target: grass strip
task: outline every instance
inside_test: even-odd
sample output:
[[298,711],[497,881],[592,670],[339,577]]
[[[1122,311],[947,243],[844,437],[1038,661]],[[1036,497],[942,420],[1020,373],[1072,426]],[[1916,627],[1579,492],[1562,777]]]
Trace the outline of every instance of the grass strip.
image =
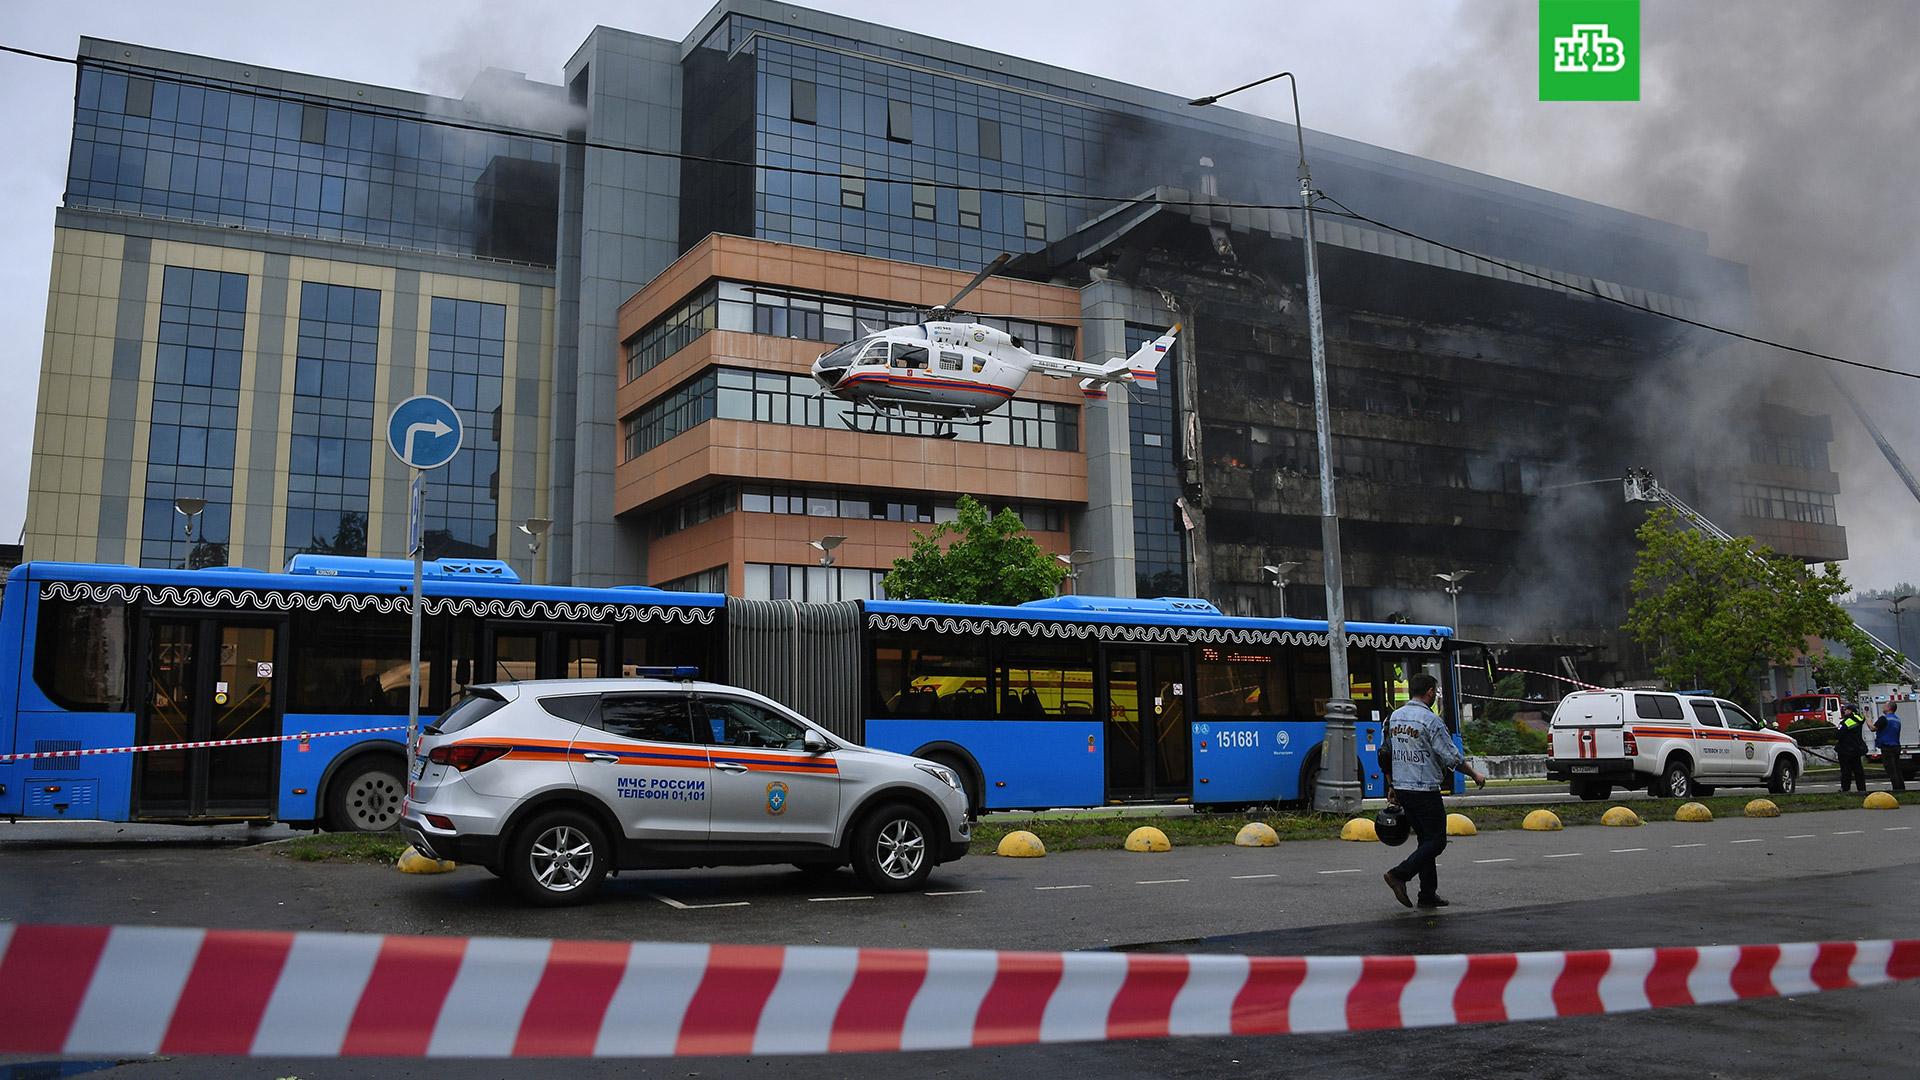
[[317,833],[277,842],[269,847],[278,856],[303,862],[338,863],[371,863],[392,864],[410,847],[397,831],[376,833]]
[[[1518,829],[1532,809],[1551,809],[1567,827],[1598,824],[1605,811],[1616,804],[1630,807],[1645,821],[1668,821],[1685,801],[1703,802],[1717,818],[1739,818],[1752,798],[1768,797],[1785,813],[1860,808],[1862,798],[1859,794],[1810,793],[1789,796],[1735,795],[1692,800],[1664,799],[1543,804],[1455,805],[1449,809],[1467,814],[1481,831]],[[1004,814],[976,825],[970,852],[977,855],[993,855],[1001,838],[1010,832],[1024,829],[1037,835],[1050,851],[1121,848],[1128,833],[1143,823],[1137,818],[1084,813],[1071,819],[1036,817],[1022,820]],[[1279,812],[1266,814],[1195,814],[1152,821],[1175,846],[1230,843],[1247,822],[1262,821],[1274,828],[1281,841],[1337,838],[1347,816],[1304,812]],[[1920,804],[1920,790],[1895,795],[1905,805]]]

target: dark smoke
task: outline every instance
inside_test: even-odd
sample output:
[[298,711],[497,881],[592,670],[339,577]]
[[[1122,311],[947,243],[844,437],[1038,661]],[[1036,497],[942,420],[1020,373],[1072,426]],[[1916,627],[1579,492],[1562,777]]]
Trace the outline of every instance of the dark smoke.
[[[1919,319],[1910,298],[1920,292],[1920,206],[1913,192],[1920,173],[1920,69],[1911,52],[1920,35],[1920,5],[1884,0],[1830,6],[1770,0],[1736,3],[1649,3],[1642,6],[1642,101],[1631,103],[1543,103],[1537,100],[1537,5],[1530,0],[1484,0],[1463,6],[1459,31],[1446,42],[1448,58],[1408,75],[1397,95],[1414,109],[1415,153],[1704,230],[1715,253],[1751,268],[1752,311],[1736,297],[1710,297],[1711,316],[1787,342],[1912,370]],[[1750,416],[1728,412],[1730,379],[1834,420],[1833,468],[1841,475],[1840,522],[1849,526],[1850,576],[1863,587],[1897,579],[1911,564],[1920,510],[1827,383],[1823,363],[1772,350],[1727,349],[1696,367],[1639,388],[1648,400],[1689,402],[1697,454],[1743,454]],[[1920,384],[1891,376],[1857,373],[1845,376],[1910,464],[1920,456]]]

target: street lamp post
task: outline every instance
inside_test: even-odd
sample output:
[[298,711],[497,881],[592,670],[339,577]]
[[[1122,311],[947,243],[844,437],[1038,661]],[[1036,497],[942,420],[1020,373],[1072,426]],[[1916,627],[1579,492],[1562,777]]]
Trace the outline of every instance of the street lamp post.
[[1271,577],[1271,582],[1276,588],[1279,601],[1279,618],[1286,618],[1286,590],[1290,574],[1301,566],[1301,561],[1286,561],[1276,564],[1263,565],[1262,569]]
[[1447,573],[1437,573],[1433,575],[1445,583],[1444,589],[1450,596],[1452,607],[1452,628],[1456,641],[1456,646],[1453,651],[1452,691],[1455,697],[1455,712],[1457,717],[1460,712],[1458,697],[1460,693],[1460,676],[1459,653],[1457,642],[1460,631],[1458,599],[1463,587],[1461,583],[1464,578],[1472,574],[1471,570],[1460,569]]
[[528,537],[527,543],[530,560],[534,563],[533,569],[537,569],[537,558],[545,537],[553,523],[551,519],[539,517],[531,517],[518,526],[519,531]]
[[1914,598],[1915,594],[1903,594],[1887,598],[1894,616],[1896,639],[1896,647],[1903,658],[1907,657],[1903,636],[1902,617],[1902,605],[1907,601]]
[[1319,778],[1315,786],[1314,805],[1316,810],[1350,813],[1360,808],[1362,796],[1354,738],[1355,713],[1348,673],[1347,642],[1338,517],[1332,455],[1330,409],[1322,311],[1311,206],[1315,196],[1306,157],[1298,102],[1297,81],[1291,72],[1281,72],[1218,94],[1190,100],[1190,106],[1208,106],[1230,95],[1285,77],[1292,92],[1298,153],[1298,176],[1303,224],[1302,235],[1318,453],[1331,686]]
[[1052,556],[1067,567],[1063,583],[1068,594],[1077,593],[1077,579],[1080,565],[1091,558],[1092,552],[1086,549],[1074,549],[1066,554],[1056,554]]
[[838,576],[832,569],[835,562],[833,551],[849,538],[842,535],[829,535],[816,540],[810,540],[808,545],[821,552],[820,565],[829,571],[830,591],[835,600],[839,598]]

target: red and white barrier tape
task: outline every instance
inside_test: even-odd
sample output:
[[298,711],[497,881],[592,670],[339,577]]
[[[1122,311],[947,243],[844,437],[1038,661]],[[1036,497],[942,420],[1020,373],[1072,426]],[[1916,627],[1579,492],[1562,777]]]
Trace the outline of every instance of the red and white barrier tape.
[[896,1051],[1177,1036],[1338,1032],[1543,1019],[1794,995],[1920,979],[1920,940],[1632,949],[1480,955],[1319,957],[964,951],[598,942],[0,924],[0,1053],[132,1056],[203,1054],[274,1056],[608,1057]]
[[1557,674],[1526,669],[1495,665],[1496,670],[1504,672],[1528,674],[1555,680],[1573,685],[1586,690],[1606,690],[1607,688]]
[[329,737],[404,731],[405,725],[385,726],[349,729],[233,739],[104,748],[92,748],[12,754],[0,754],[0,764],[24,760],[77,757],[129,753],[141,753],[226,747],[310,740]]

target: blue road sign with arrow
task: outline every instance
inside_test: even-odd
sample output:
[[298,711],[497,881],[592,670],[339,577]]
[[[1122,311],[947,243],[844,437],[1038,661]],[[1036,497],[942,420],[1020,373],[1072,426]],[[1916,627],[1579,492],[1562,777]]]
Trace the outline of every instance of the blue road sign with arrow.
[[389,445],[396,457],[412,468],[424,470],[436,469],[449,463],[461,447],[463,433],[458,412],[445,400],[429,395],[419,395],[403,401],[392,410],[387,427]]

